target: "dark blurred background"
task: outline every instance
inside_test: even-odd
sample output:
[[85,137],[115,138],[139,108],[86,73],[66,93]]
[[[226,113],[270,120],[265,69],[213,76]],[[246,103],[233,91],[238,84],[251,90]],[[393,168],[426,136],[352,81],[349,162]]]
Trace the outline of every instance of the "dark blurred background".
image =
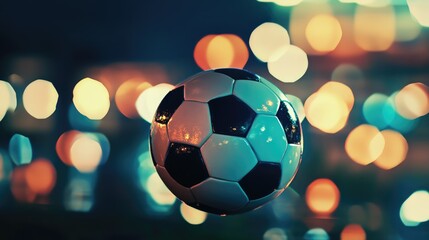
[[[423,0],[360,1],[314,0],[269,2],[252,0],[220,1],[50,1],[1,0],[0,6],[0,110],[0,143],[0,239],[325,239],[429,239],[429,139],[428,109],[429,57],[428,4]],[[145,90],[152,86],[158,86],[158,98],[151,95],[144,100],[155,106],[166,92],[157,84],[166,83],[174,85],[203,70],[218,67],[243,67],[268,79],[292,98],[298,113],[302,114],[305,148],[299,172],[289,188],[277,199],[257,210],[241,215],[222,217],[200,213],[181,205],[165,188],[155,174],[148,150],[149,123],[140,117],[143,110],[135,109],[134,104]],[[257,46],[248,42],[255,29],[265,22],[273,22],[287,29],[292,43],[307,53],[308,67],[292,81],[282,79],[285,73],[273,70],[254,53]],[[77,83],[87,77],[97,80],[105,87],[86,89],[96,101],[105,99],[108,91],[107,103],[77,101]],[[218,34],[217,42],[230,41],[212,47],[218,55],[205,51],[197,54],[196,44],[209,34]],[[109,111],[95,118],[81,107],[87,103]],[[306,62],[301,59],[282,63],[288,71],[298,71]],[[43,82],[26,95],[27,86],[38,78]],[[311,193],[311,183],[322,183],[322,187]],[[30,109],[54,104],[54,109],[34,110]],[[226,63],[215,59],[224,59],[232,55],[234,59]],[[76,158],[95,162],[87,164],[80,162]],[[240,39],[239,43],[231,41],[231,35]],[[322,88],[332,81],[339,84]],[[322,13],[322,18],[311,20]]]

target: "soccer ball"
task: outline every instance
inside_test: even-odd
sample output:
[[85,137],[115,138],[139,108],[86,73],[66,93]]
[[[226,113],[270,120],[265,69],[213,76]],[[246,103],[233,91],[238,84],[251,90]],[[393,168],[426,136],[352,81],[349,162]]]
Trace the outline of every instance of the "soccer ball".
[[169,92],[161,102],[152,121],[150,146],[153,162],[160,177],[172,193],[188,205],[207,212],[223,215],[240,213],[257,208],[280,195],[293,179],[299,166],[303,149],[301,127],[300,122],[291,104],[280,90],[267,80],[246,70],[228,68],[205,71],[193,76]]

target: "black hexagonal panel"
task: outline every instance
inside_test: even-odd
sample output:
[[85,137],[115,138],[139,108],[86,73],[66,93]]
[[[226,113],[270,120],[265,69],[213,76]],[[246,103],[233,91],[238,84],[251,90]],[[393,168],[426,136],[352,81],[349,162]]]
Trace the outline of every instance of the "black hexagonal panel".
[[276,163],[259,162],[248,174],[239,181],[241,187],[247,195],[250,200],[261,198],[266,196],[273,192],[278,186],[280,181],[281,175],[281,169],[280,164]]
[[181,86],[181,87],[174,89],[167,94],[161,102],[157,109],[155,117],[155,121],[159,123],[164,124],[168,123],[169,120],[173,114],[184,100],[184,86]]
[[250,80],[259,82],[260,81],[260,77],[258,75],[251,72],[243,69],[229,68],[224,68],[220,69],[217,69],[213,71],[224,74],[236,80]]
[[215,133],[230,135],[244,137],[246,136],[252,124],[256,114],[250,107],[234,95],[230,95],[228,96],[219,98],[209,101],[209,105],[212,125],[214,134]]
[[280,105],[279,109],[276,115],[279,120],[281,123],[285,131],[285,134],[289,144],[300,144],[301,142],[301,125],[296,113],[292,106],[289,102],[283,101],[280,104]]
[[221,215],[225,215],[230,214],[230,212],[223,210],[215,208],[199,203],[191,203],[193,204],[189,204],[189,205],[202,211],[208,212],[214,214]]
[[157,164],[155,160],[155,159],[154,155],[155,157],[153,150],[152,137],[150,133],[149,136],[149,141],[150,145],[149,143],[150,150],[152,161],[155,167]]
[[171,177],[177,181],[180,184],[186,187],[191,187],[199,183],[208,178],[208,173],[206,168],[200,151],[198,147],[177,143],[171,143],[170,147],[169,147],[165,162],[165,167],[169,173]]

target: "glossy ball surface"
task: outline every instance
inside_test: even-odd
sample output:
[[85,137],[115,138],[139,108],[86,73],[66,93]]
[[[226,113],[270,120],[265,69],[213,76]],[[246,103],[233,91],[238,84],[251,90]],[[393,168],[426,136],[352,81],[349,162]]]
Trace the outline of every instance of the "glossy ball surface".
[[150,143],[152,158],[158,173],[168,188],[181,200],[192,207],[215,214],[234,214],[248,211],[259,207],[280,195],[293,179],[300,164],[303,147],[301,127],[298,117],[290,102],[278,88],[263,78],[246,70],[236,69],[216,69],[202,72],[191,77],[168,93],[160,104],[152,122]]

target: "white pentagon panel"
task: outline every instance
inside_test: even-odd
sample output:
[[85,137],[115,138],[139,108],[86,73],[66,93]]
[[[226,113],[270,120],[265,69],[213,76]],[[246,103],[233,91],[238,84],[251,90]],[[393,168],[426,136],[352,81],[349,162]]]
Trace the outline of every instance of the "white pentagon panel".
[[239,98],[252,108],[256,113],[263,113],[272,115],[276,115],[278,109],[280,104],[280,98],[271,90],[265,85],[259,82],[253,81],[236,81],[235,86],[234,84],[233,94]]
[[195,76],[194,78],[184,83],[185,86],[184,95],[185,100],[189,100],[203,102],[207,102],[215,98],[230,95],[232,91],[234,80],[226,75],[224,74],[213,72],[204,72],[204,74]]
[[233,181],[238,181],[243,177],[256,165],[258,161],[249,144],[244,138],[219,134],[212,134],[200,149],[208,172],[209,176],[221,179]]
[[265,205],[265,204],[279,196],[284,190],[282,189],[278,190],[273,191],[271,194],[270,194],[264,197],[257,199],[249,201],[247,205],[238,211],[242,212],[245,212],[253,209],[257,209]]
[[191,189],[185,187],[179,184],[170,176],[168,172],[165,168],[158,165],[157,164],[156,169],[160,177],[172,193],[181,200],[189,204],[195,202],[195,198],[192,194]]
[[248,199],[246,195],[241,188],[238,183],[222,180],[212,178],[208,178],[208,179],[196,185],[191,188],[192,192],[195,197],[197,202],[200,202],[210,207],[222,209],[226,211],[231,211],[242,208],[244,206],[248,203]]
[[247,136],[247,139],[255,151],[257,157],[260,161],[280,163],[286,150],[287,144],[286,134],[285,136],[284,130],[281,124],[276,116],[262,115],[257,115]]
[[273,91],[280,99],[284,101],[284,100],[288,100],[286,96],[284,94],[279,88],[269,81],[261,77],[260,79],[260,83],[261,82]]
[[175,89],[176,88],[183,86],[188,82],[199,77],[201,76],[199,75],[203,75],[207,72],[203,71],[201,72],[200,72],[196,74],[189,77],[183,81],[175,85]]
[[195,146],[200,147],[211,134],[212,133],[212,129],[209,110],[207,103],[194,102],[190,101],[184,101],[175,112],[171,118],[168,124],[168,133],[170,141],[174,142],[187,144]]
[[165,124],[161,124],[156,122],[153,122],[151,130],[152,131],[151,136],[152,136],[151,140],[151,144],[152,152],[154,160],[158,165],[163,166],[164,166],[165,159],[167,151],[168,148],[170,143],[169,140],[167,132],[167,127]]
[[301,159],[301,145],[289,144],[287,147],[286,151],[281,163],[282,172],[281,181],[280,179],[279,189],[287,187],[295,175],[298,169]]

